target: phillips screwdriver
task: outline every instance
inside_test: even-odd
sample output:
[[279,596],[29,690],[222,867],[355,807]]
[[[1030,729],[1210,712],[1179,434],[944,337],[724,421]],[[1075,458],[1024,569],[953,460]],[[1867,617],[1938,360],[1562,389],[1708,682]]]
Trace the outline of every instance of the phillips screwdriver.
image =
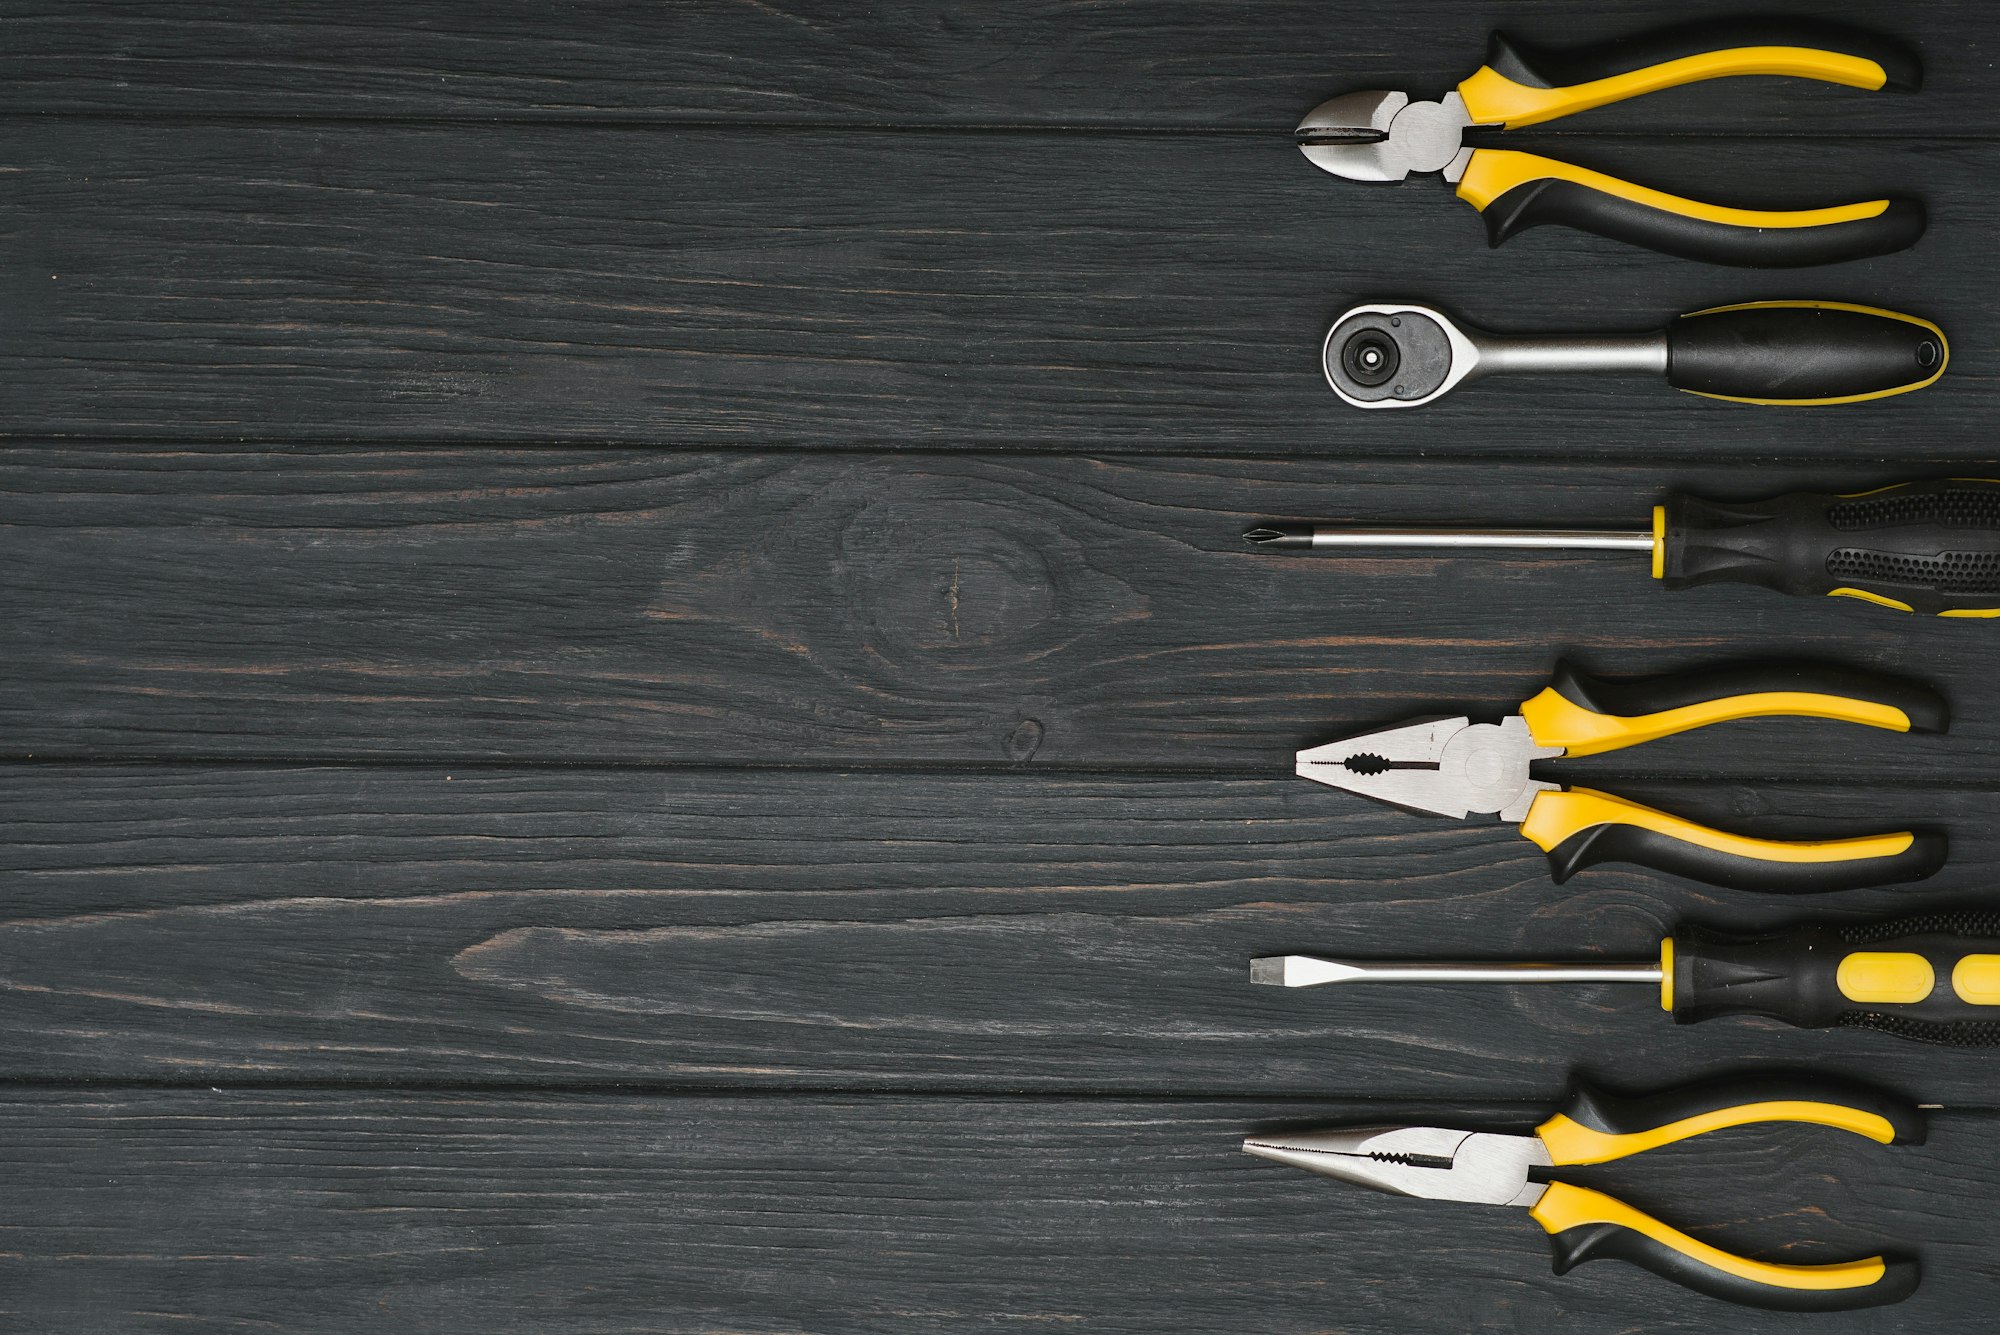
[[1657,961],[1548,963],[1512,961],[1352,961],[1293,954],[1252,959],[1251,982],[1292,988],[1360,982],[1546,983],[1638,983],[1659,987],[1661,1006],[1683,1025],[1726,1015],[1766,1016],[1800,1028],[1869,1028],[1916,1041],[1963,1047],[2000,1046],[2000,912],[1944,912],[1874,924],[1813,926],[1783,934],[1743,936],[1684,926],[1662,941]]
[[1671,591],[1711,583],[1748,583],[1796,596],[1823,595],[1858,599],[1906,612],[1953,617],[2000,617],[2000,480],[1950,479],[1902,484],[1853,495],[1792,493],[1758,502],[1717,502],[1677,493],[1653,508],[1651,529],[1479,529],[1460,527],[1363,527],[1268,521],[1243,533],[1253,545],[1276,550],[1316,551],[1384,547],[1650,551],[1653,576]]

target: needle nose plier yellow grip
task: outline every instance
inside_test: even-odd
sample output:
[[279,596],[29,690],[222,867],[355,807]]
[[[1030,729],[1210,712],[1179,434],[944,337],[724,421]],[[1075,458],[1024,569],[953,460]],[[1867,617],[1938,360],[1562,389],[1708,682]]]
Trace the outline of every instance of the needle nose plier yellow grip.
[[[1756,1261],[1708,1245],[1602,1192],[1552,1181],[1529,1213],[1551,1236],[1558,1274],[1593,1259],[1625,1259],[1690,1288],[1745,1305],[1786,1310],[1834,1310],[1881,1305],[1909,1296],[1921,1275],[1915,1259],[1880,1255],[1834,1264],[1798,1265]],[[1866,1086],[1816,1077],[1770,1077],[1690,1086],[1642,1099],[1617,1099],[1584,1089],[1576,1090],[1567,1107],[1535,1129],[1554,1167],[1606,1162],[1721,1129],[1771,1122],[1809,1123],[1841,1129],[1886,1144],[1921,1144],[1926,1134],[1920,1112],[1912,1105]]]

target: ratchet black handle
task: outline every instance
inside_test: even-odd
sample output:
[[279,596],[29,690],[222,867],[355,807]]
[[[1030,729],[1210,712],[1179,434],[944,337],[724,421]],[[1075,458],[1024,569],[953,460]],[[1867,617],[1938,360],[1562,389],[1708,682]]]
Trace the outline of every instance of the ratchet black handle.
[[1720,307],[1684,315],[1668,327],[1668,380],[1676,388],[1705,396],[1766,405],[1840,404],[1895,395],[1926,387],[1943,375],[1949,349],[1941,329],[1926,320],[1878,308],[1812,301],[1770,301]]
[[1668,983],[1662,1001],[1678,1023],[1694,1023],[1724,1015],[1761,1015],[1800,1027],[1871,1028],[1916,1041],[1963,1047],[2000,1046],[2000,912],[1967,911],[1935,914],[1861,926],[1816,926],[1780,935],[1736,936],[1687,927],[1676,932],[1665,948]]
[[1794,493],[1759,502],[1725,503],[1675,495],[1663,506],[1660,576],[1669,589],[1718,582],[1749,583],[1792,595],[1846,596],[1921,614],[1976,618],[2000,616],[2000,480],[1949,479],[1901,485],[1849,497]]

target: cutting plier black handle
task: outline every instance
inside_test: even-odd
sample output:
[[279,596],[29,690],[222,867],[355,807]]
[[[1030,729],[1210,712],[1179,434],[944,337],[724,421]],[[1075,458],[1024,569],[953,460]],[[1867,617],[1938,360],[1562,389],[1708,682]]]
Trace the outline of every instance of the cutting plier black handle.
[[[1561,224],[1672,254],[1722,264],[1777,268],[1830,263],[1899,251],[1920,237],[1926,224],[1923,206],[1912,198],[1885,198],[1810,210],[1759,210],[1718,206],[1653,190],[1566,163],[1514,150],[1477,149],[1466,164],[1457,192],[1482,213],[1493,246],[1533,226]],[[1458,86],[1471,123],[1518,128],[1674,86],[1739,75],[1788,75],[1861,88],[1914,91],[1921,82],[1919,63],[1908,49],[1888,38],[1843,26],[1781,18],[1679,26],[1624,40],[1565,52],[1535,48],[1495,33],[1486,65]]]
[[[1602,1192],[1552,1181],[1529,1213],[1551,1236],[1557,1274],[1595,1259],[1624,1259],[1691,1289],[1746,1306],[1797,1311],[1843,1310],[1895,1303],[1913,1292],[1920,1280],[1920,1265],[1913,1258],[1882,1255],[1827,1265],[1789,1265],[1751,1260],[1706,1244]],[[1770,1122],[1799,1122],[1835,1127],[1888,1144],[1921,1144],[1925,1130],[1920,1112],[1905,1100],[1860,1084],[1816,1077],[1775,1076],[1695,1085],[1644,1098],[1619,1099],[1579,1088],[1566,1108],[1535,1129],[1556,1167],[1603,1162],[1723,1128]]]
[[[1933,690],[1906,680],[1819,663],[1740,664],[1672,676],[1616,681],[1591,677],[1562,662],[1550,686],[1520,707],[1534,743],[1575,757],[1614,750],[1713,723],[1764,716],[1801,716],[1842,720],[1897,732],[1943,732],[1948,725],[1948,706]],[[1721,831],[1588,787],[1538,793],[1521,825],[1522,833],[1549,854],[1553,878],[1560,883],[1586,866],[1621,861],[1725,887],[1791,893],[1825,892],[1922,879],[1942,866],[1949,845],[1941,831],[1904,831],[1834,840],[1795,842],[1760,839]]]

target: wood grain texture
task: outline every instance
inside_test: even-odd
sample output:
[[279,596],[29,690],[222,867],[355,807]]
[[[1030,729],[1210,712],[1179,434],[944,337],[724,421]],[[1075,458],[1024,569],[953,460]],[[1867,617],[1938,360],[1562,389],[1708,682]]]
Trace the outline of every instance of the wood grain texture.
[[1663,594],[1631,557],[1291,559],[1246,547],[1241,528],[1268,515],[1632,525],[1673,485],[1740,497],[1807,485],[1853,490],[1898,476],[1881,472],[1291,460],[1216,461],[936,454],[93,449],[46,447],[1,455],[0,612],[12,630],[0,648],[0,746],[20,755],[487,758],[696,763],[1136,766],[1288,773],[1295,748],[1414,715],[1461,710],[1497,715],[1540,689],[1564,652],[1600,672],[1641,675],[1760,655],[1831,658],[1928,680],[1958,706],[1950,737],[1905,737],[1792,720],[1734,724],[1588,763],[1591,772],[1991,782],[2000,768],[2000,710],[1990,706],[1991,625],[1909,617],[1845,600],[1787,599],[1748,587]]
[[[1374,189],[1315,172],[1282,137],[745,131],[741,129],[134,122],[56,117],[14,124],[0,153],[0,230],[8,239],[0,361],[9,375],[9,433],[193,441],[224,439],[959,447],[1447,456],[1831,458],[1894,435],[1930,455],[1974,460],[1991,451],[1981,393],[2000,343],[2000,314],[1982,296],[2000,277],[1982,222],[2000,147],[1977,140],[1833,141],[1660,138],[1568,145],[1564,155],[1659,186],[1736,202],[1814,204],[1902,189],[1933,200],[1932,232],[1915,250],[1825,272],[1766,274],[1705,268],[1559,228],[1542,228],[1491,254],[1476,214],[1434,181]],[[1328,320],[1358,299],[1429,298],[1491,328],[1566,332],[1658,328],[1676,314],[1728,301],[1793,295],[1885,303],[1937,319],[1955,342],[1954,370],[1931,391],[1850,412],[1763,410],[1691,399],[1647,378],[1541,376],[1468,388],[1418,413],[1365,413],[1340,405],[1322,381],[1317,352]]]
[[[1987,897],[2000,861],[1990,790],[1910,793],[1956,836],[1953,864],[1920,890],[1881,890],[1818,902],[1713,891],[1611,867],[1553,887],[1540,852],[1500,825],[1427,821],[1368,803],[1325,801],[1304,782],[1090,776],[704,771],[17,766],[0,770],[0,875],[9,887],[9,916],[0,922],[0,1070],[48,1079],[483,1081],[552,1086],[637,1081],[660,1087],[1118,1090],[1160,1093],[1555,1098],[1575,1065],[1632,1083],[1773,1058],[1905,1082],[1945,1101],[1990,1099],[1990,1054],[1940,1051],[1870,1034],[1795,1032],[1744,1020],[1676,1030],[1648,988],[1384,988],[1292,992],[1249,985],[1248,958],[1286,952],[1646,957],[1676,920],[1755,930],[1822,913],[1850,922]],[[1632,791],[1661,805],[1810,837],[1880,825],[1880,796],[1865,789],[1650,783]]]
[[[235,1329],[328,1333],[389,1326],[453,1335],[516,1329],[558,1333],[1029,1330],[1344,1332],[1371,1335],[1450,1329],[1471,1332],[1790,1332],[1799,1317],[1730,1309],[1612,1261],[1553,1277],[1541,1233],[1520,1211],[1414,1202],[1358,1191],[1241,1155],[1241,1136],[1270,1126],[1381,1117],[1380,1105],[1101,1101],[668,1098],[339,1093],[21,1091],[0,1093],[0,1224],[10,1241],[0,1261],[9,1321],[37,1329]],[[1996,1274],[1984,1219],[1958,1205],[2000,1191],[1992,1114],[1940,1113],[1925,1147],[1893,1150],[1820,1129],[1737,1130],[1591,1174],[1589,1178],[1721,1245],[1797,1262],[1865,1255],[1888,1243],[1919,1252],[1927,1269],[1918,1294],[1895,1309],[1812,1317],[1815,1332],[1977,1331]],[[1478,1110],[1472,1124],[1520,1130],[1537,1109]],[[1416,1104],[1401,1110],[1451,1124],[1467,1110]]]
[[[593,3],[551,12],[526,0],[467,7],[444,0],[363,0],[328,10],[275,11],[249,2],[33,5],[16,1],[0,12],[0,110],[18,112],[449,118],[703,120],[831,125],[1111,125],[1288,131],[1306,108],[1339,91],[1384,86],[1437,97],[1478,67],[1491,24],[1557,46],[1621,37],[1671,20],[1652,0],[1606,0],[1583,11],[1560,0],[1531,0],[1499,7],[1421,0],[1367,10],[1294,0],[1164,0],[1111,6],[1066,0],[1001,0],[971,9],[903,2],[855,4]],[[1875,96],[1805,83],[1746,80],[1666,93],[1594,113],[1585,123],[1667,131],[1756,129],[1801,134],[1972,133],[1996,128],[1986,82],[1997,51],[1977,0],[1885,8],[1855,0],[1766,0],[1757,9],[1865,24],[1917,46],[1928,76],[1922,96]]]

